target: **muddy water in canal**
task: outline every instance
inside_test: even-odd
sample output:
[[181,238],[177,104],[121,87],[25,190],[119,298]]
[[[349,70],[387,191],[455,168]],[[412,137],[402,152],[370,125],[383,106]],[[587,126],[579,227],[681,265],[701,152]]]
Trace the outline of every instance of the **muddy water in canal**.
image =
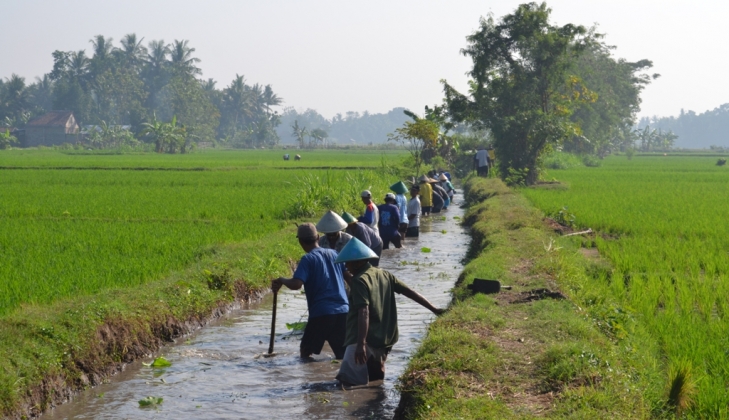
[[[287,330],[286,324],[306,320],[306,300],[302,293],[283,288],[278,299],[275,351],[278,355],[271,358],[255,357],[268,350],[272,299],[270,294],[260,302],[246,306],[163,349],[157,356],[163,356],[173,364],[165,369],[154,369],[142,364],[152,362],[152,358],[131,364],[108,383],[81,393],[71,402],[46,413],[42,419],[91,418],[165,419],[206,418],[257,419],[271,418],[294,419],[391,418],[399,401],[396,383],[406,366],[410,355],[417,349],[429,323],[435,317],[429,311],[408,299],[397,294],[400,338],[387,359],[385,379],[355,390],[341,390],[334,379],[339,367],[328,346],[310,361],[302,361],[298,356],[300,337]],[[450,301],[450,291],[462,269],[461,261],[466,252],[469,239],[459,222],[464,211],[452,205],[448,211],[421,220],[421,236],[417,239],[408,238],[403,249],[384,250],[380,267],[392,272],[401,280],[426,297],[437,307],[445,307]],[[154,408],[140,408],[137,401],[148,396],[163,397],[163,402]],[[422,252],[424,247],[430,248],[431,252]]]

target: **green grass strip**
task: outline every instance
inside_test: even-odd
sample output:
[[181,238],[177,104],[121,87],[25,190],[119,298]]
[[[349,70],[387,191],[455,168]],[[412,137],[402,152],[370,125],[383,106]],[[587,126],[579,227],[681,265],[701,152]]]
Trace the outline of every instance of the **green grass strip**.
[[[557,237],[544,225],[542,213],[532,207],[524,197],[515,193],[498,180],[475,178],[466,183],[466,199],[471,205],[463,221],[473,229],[469,261],[453,291],[454,299],[449,312],[431,324],[426,338],[401,378],[402,397],[397,417],[410,419],[431,418],[447,419],[612,418],[648,418],[670,416],[674,408],[669,405],[665,379],[660,373],[657,349],[629,309],[619,307],[609,296],[592,288],[591,271],[605,269],[606,262],[597,257],[586,258],[580,250],[580,240],[573,237]],[[475,278],[496,279],[515,288],[496,295],[473,295],[467,287]],[[548,289],[549,293],[536,293],[540,289]]]
[[150,282],[138,287],[106,290],[97,294],[61,300],[49,305],[27,305],[0,319],[0,402],[1,417],[26,417],[38,415],[55,403],[64,402],[74,391],[96,385],[120,369],[121,365],[158,350],[163,345],[221,315],[237,299],[245,299],[267,289],[271,278],[290,274],[290,261],[298,259],[303,254],[295,239],[294,228],[286,228],[259,240],[221,245],[208,248],[197,261],[184,270],[173,273],[162,280]]

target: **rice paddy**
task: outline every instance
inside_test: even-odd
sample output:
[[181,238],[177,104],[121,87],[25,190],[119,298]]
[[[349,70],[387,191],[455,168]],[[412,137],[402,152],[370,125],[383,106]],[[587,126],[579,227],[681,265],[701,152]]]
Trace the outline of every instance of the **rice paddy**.
[[592,239],[583,239],[583,246],[597,248],[601,256],[609,260],[611,268],[593,271],[594,282],[586,293],[599,300],[601,294],[609,294],[621,303],[621,310],[646,328],[650,336],[649,346],[655,346],[658,368],[664,372],[667,392],[674,394],[677,379],[695,392],[688,393],[680,404],[691,409],[682,413],[693,418],[729,418],[729,275],[729,228],[727,206],[729,194],[729,173],[726,168],[716,165],[716,157],[681,157],[673,156],[637,157],[632,160],[616,156],[606,159],[600,168],[578,167],[548,173],[568,185],[565,189],[524,189],[522,193],[547,214],[555,214],[565,207],[579,228],[591,228],[599,233]]
[[[0,153],[0,166],[25,169],[0,169],[0,316],[26,304],[46,304],[65,297],[90,294],[109,288],[138,286],[192,263],[216,244],[257,239],[281,229],[297,219],[317,216],[321,208],[360,211],[359,191],[369,187],[377,197],[397,178],[381,168],[400,161],[403,155],[393,152],[339,151],[293,152],[304,155],[301,162],[282,161],[282,151],[207,151],[185,155],[89,155],[51,150],[14,150]],[[357,167],[366,169],[342,171],[336,167]]]

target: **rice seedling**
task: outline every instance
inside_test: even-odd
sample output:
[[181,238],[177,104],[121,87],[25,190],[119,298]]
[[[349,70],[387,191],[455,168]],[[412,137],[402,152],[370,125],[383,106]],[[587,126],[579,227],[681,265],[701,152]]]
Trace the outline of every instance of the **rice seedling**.
[[[716,418],[727,414],[723,408],[729,406],[729,395],[725,391],[725,384],[729,382],[729,354],[727,350],[729,331],[726,315],[729,307],[729,226],[726,215],[726,198],[729,194],[729,175],[724,168],[716,166],[713,157],[637,156],[631,160],[608,158],[601,167],[577,167],[549,174],[558,176],[570,188],[558,190],[526,189],[521,192],[546,214],[554,214],[565,207],[579,216],[573,222],[580,228],[591,228],[597,232],[594,242],[601,256],[610,261],[611,269],[595,275],[590,294],[610,294],[617,298],[649,332],[658,352],[656,360],[685,360],[680,367],[664,367],[669,393],[668,403],[678,414],[693,417]],[[713,378],[698,382],[697,377]]]

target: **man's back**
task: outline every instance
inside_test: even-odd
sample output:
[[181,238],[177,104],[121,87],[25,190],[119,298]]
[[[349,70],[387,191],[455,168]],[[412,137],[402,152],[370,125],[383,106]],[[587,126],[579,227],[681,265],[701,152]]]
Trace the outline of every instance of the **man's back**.
[[335,250],[318,247],[302,257],[293,277],[303,280],[309,312],[309,318],[348,312],[349,306],[342,274],[342,264],[334,262],[338,254]]
[[393,346],[398,340],[397,313],[395,297],[395,293],[402,293],[409,288],[389,272],[375,267],[369,266],[366,270],[356,275],[351,284],[351,298],[352,308],[348,316],[347,337],[344,345],[356,344],[357,332],[357,311],[364,306],[369,306],[369,327],[366,340],[367,344],[375,348],[388,348]]

